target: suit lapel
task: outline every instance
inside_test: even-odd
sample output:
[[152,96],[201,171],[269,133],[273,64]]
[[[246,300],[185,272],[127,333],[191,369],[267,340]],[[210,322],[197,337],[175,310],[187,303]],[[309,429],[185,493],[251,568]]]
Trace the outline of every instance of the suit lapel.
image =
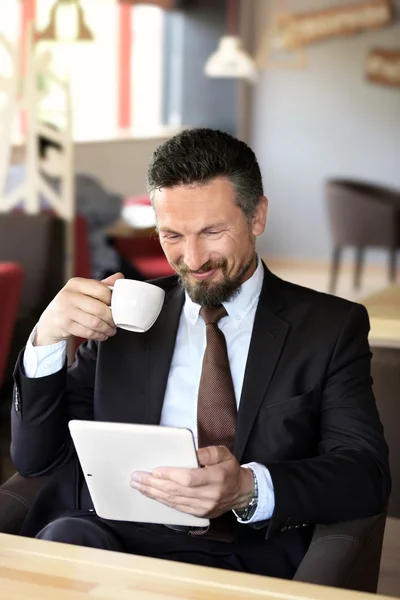
[[264,281],[256,313],[246,367],[237,421],[234,454],[240,462],[254,422],[275,370],[288,332],[288,324],[276,315],[284,306],[279,281],[264,265]]
[[158,319],[151,329],[151,336],[149,345],[148,364],[147,372],[148,374],[148,422],[151,424],[159,424],[160,420],[162,407],[166,389],[181,313],[184,301],[184,292],[178,283],[166,296],[163,308]]

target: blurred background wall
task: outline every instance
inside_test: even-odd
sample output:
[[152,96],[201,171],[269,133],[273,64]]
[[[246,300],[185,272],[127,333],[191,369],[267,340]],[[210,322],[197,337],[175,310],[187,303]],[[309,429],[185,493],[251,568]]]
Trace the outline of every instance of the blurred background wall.
[[[63,45],[47,44],[58,71],[70,74],[73,102],[76,169],[98,177],[115,191],[125,195],[145,193],[147,166],[152,153],[161,142],[183,127],[199,126],[219,128],[236,135],[238,82],[231,79],[210,79],[204,75],[204,64],[226,31],[227,17],[225,0],[180,0],[175,3],[181,10],[165,11],[151,5],[139,4],[134,6],[120,4],[115,0],[82,0],[87,20],[94,33],[94,41],[87,43]],[[28,18],[34,15],[38,26],[45,26],[54,0],[10,0],[9,9],[0,1],[0,29],[12,39],[18,39],[18,31]],[[24,161],[23,134],[18,120],[14,129],[12,163]],[[47,101],[45,119],[53,121],[57,100],[55,96]]]
[[230,79],[210,79],[204,75],[204,66],[207,59],[217,47],[219,38],[226,32],[226,0],[192,0],[184,4],[186,10],[167,13],[165,19],[165,45],[164,58],[165,62],[164,93],[164,121],[170,125],[203,126],[223,129],[235,135],[237,130],[237,81]]
[[[269,221],[267,231],[260,243],[259,248],[262,255],[299,259],[327,260],[331,247],[323,195],[323,183],[329,177],[346,177],[400,187],[400,97],[398,89],[373,85],[363,78],[365,59],[369,50],[375,46],[398,46],[400,42],[400,17],[397,23],[389,27],[349,37],[323,41],[307,48],[308,66],[303,70],[260,70],[259,79],[242,110],[242,119],[252,115],[245,135],[258,156],[262,170],[266,193],[270,200]],[[255,52],[259,45],[272,16],[277,10],[301,12],[348,4],[347,0],[285,0],[246,0],[242,7],[249,47]],[[372,252],[372,258],[380,258],[380,253]],[[400,1],[396,0],[397,9],[400,16]]]

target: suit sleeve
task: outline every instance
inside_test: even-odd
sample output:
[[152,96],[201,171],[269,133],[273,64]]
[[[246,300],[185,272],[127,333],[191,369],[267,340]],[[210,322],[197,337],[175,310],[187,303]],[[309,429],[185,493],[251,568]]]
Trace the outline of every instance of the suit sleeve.
[[381,512],[387,503],[390,492],[390,476],[388,462],[388,451],[373,394],[370,370],[371,354],[368,342],[369,321],[366,309],[360,305],[354,305],[347,314],[339,334],[329,362],[321,395],[320,434],[318,456],[308,459],[286,462],[272,462],[266,465],[270,472],[275,490],[275,508],[266,537],[279,530],[292,529],[310,524],[339,522],[366,517]]
[[68,422],[72,419],[93,420],[93,399],[96,368],[97,346],[96,342],[87,342],[79,348],[74,364],[68,370],[66,365],[59,371],[46,377],[30,378],[25,376],[23,366],[23,350],[20,355],[14,373],[15,381],[11,414],[12,441],[11,446],[11,458],[17,470],[24,476],[38,476],[48,474],[67,463],[75,453],[73,443],[69,433]]

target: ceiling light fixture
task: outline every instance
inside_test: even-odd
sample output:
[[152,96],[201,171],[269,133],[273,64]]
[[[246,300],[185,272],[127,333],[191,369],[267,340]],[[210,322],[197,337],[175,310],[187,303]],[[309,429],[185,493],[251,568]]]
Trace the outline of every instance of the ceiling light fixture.
[[69,42],[92,41],[94,38],[93,34],[86,22],[83,8],[79,0],[56,0],[50,12],[49,21],[48,25],[43,30],[36,32],[36,41]]
[[220,40],[217,50],[210,56],[206,63],[204,71],[208,77],[219,78],[235,78],[244,79],[253,82],[256,80],[257,76],[256,64],[252,57],[243,49],[241,40],[237,33],[236,21],[238,12],[237,7],[237,0],[227,0],[228,34],[223,36]]

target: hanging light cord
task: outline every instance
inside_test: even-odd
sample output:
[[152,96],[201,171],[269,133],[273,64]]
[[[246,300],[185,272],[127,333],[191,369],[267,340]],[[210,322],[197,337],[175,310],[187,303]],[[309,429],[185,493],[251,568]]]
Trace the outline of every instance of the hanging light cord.
[[233,36],[237,36],[237,24],[238,4],[238,0],[227,0],[227,25],[228,35]]

